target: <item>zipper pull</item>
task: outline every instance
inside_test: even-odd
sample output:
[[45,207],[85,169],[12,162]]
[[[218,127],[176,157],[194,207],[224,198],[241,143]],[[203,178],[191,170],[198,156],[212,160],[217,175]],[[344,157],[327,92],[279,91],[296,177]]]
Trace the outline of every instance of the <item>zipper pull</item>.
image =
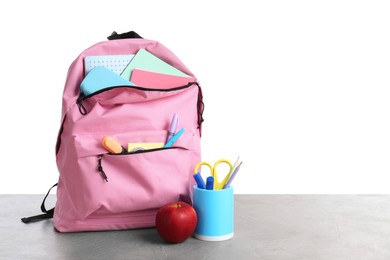
[[103,158],[103,154],[101,154],[97,156],[98,158],[98,167],[97,169],[100,173],[105,181],[108,182],[108,180],[107,176],[103,170],[103,168],[101,164],[102,158]]
[[81,96],[79,96],[76,102],[79,108],[79,110],[80,114],[85,115],[87,114],[87,112],[84,106],[83,105],[83,101]]

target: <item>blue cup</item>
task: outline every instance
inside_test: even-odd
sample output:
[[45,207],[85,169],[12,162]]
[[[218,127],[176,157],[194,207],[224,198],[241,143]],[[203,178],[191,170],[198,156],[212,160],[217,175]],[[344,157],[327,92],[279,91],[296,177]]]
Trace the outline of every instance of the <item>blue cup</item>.
[[221,241],[231,239],[234,235],[234,199],[233,188],[229,187],[225,189],[217,190],[212,190],[200,189],[195,184],[194,188],[193,201],[193,205],[196,212],[198,221],[194,234],[195,238],[206,241]]

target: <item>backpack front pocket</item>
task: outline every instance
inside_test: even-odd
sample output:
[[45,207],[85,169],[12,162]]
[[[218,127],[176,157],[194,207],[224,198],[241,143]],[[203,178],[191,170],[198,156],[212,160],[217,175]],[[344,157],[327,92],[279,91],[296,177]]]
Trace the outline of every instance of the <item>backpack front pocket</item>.
[[[96,211],[104,215],[114,213],[124,213],[142,210],[156,209],[167,203],[179,200],[180,195],[188,195],[193,182],[192,178],[193,168],[199,157],[194,146],[198,137],[194,132],[198,130],[187,130],[172,147],[147,150],[124,154],[109,154],[101,145],[101,138],[106,134],[80,135],[74,137],[74,160],[67,160],[67,174],[61,177],[68,188],[70,196],[79,218],[84,219]],[[123,143],[123,140],[140,141],[146,142],[160,140],[166,136],[166,131],[156,131],[147,133],[125,133],[115,134],[115,138]]]
[[193,152],[183,148],[174,147],[173,148],[147,152],[123,155],[104,155],[101,159],[101,166],[108,177],[108,182],[101,185],[103,195],[102,206],[109,212],[119,212],[136,211],[146,209],[156,209],[167,203],[179,200],[180,195],[189,194],[189,181],[192,176],[192,162]]

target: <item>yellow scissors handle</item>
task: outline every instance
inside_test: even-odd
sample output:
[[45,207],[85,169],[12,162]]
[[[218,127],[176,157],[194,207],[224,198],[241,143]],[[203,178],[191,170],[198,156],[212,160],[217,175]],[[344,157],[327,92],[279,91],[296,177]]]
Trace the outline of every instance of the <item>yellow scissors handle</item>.
[[[228,180],[232,172],[233,166],[229,160],[224,159],[220,159],[215,163],[213,168],[212,175],[214,178],[214,190],[221,189],[223,189],[224,186]],[[230,168],[229,171],[225,177],[221,182],[219,182],[217,170],[217,166],[221,163],[225,163],[228,164],[229,168]]]
[[194,171],[195,174],[198,173],[198,168],[203,165],[205,165],[209,167],[210,168],[210,172],[213,177],[213,167],[210,163],[203,161],[202,161],[200,162],[195,166]]

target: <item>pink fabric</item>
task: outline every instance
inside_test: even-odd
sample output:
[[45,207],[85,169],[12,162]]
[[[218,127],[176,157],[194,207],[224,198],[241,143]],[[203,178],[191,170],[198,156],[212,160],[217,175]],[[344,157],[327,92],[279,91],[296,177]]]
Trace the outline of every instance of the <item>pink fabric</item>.
[[[194,182],[192,177],[195,164],[200,161],[200,134],[198,124],[199,89],[197,85],[173,91],[148,91],[125,87],[116,88],[96,95],[82,102],[88,114],[82,115],[76,102],[80,94],[80,84],[84,76],[83,57],[90,55],[133,54],[140,48],[144,48],[192,77],[192,74],[173,53],[157,42],[143,39],[130,39],[101,42],[84,51],[72,64],[69,70],[63,96],[63,106],[62,127],[58,136],[57,166],[60,174],[57,191],[57,202],[53,219],[56,229],[61,232],[68,232],[138,228],[154,226],[155,215],[159,207],[167,203],[179,200],[180,195],[189,196]],[[101,145],[102,137],[110,135],[126,147],[129,142],[165,142],[170,122],[174,113],[179,115],[178,129],[182,128],[186,130],[172,148],[136,154],[110,155]],[[108,178],[106,183],[98,169],[98,154],[103,154],[101,165]]]

